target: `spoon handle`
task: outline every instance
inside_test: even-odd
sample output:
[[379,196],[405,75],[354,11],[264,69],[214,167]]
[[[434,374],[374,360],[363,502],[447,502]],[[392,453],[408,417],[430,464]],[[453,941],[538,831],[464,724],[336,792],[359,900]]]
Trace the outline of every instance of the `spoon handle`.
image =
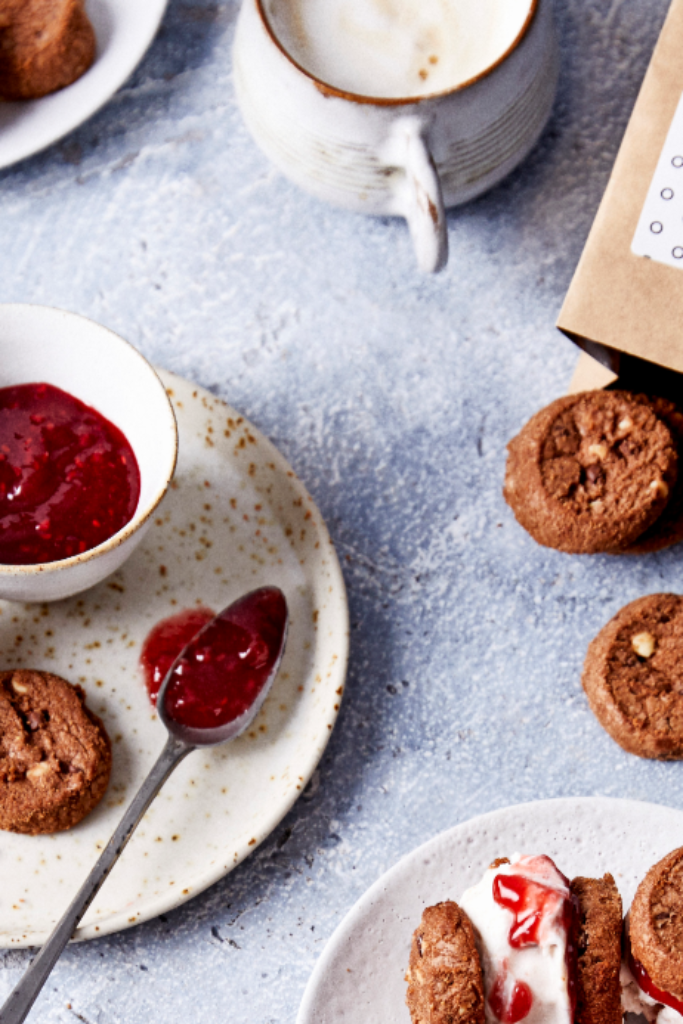
[[194,747],[169,735],[161,754],[126,811],[114,833],[85,881],[50,936],[11,993],[0,1011],[0,1024],[22,1024],[65,946],[72,936],[79,922],[103,884],[150,804],[167,778],[180,762]]

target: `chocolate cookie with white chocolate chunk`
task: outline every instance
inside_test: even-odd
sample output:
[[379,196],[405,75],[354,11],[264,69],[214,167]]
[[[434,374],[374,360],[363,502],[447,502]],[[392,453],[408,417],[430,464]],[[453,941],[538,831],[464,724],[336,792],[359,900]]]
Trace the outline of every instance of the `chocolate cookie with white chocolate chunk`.
[[680,471],[665,508],[661,514],[650,527],[633,542],[624,548],[609,553],[616,554],[647,554],[662,550],[683,540],[683,464],[681,460],[683,451],[683,414],[676,404],[664,398],[655,397],[650,399],[655,413],[668,427],[674,440],[679,457]]
[[683,759],[683,598],[675,594],[661,593],[640,598],[625,606],[603,628],[589,646],[583,671],[582,682],[591,708],[607,732],[626,751],[643,757],[666,760]]
[[651,400],[622,391],[593,391],[560,398],[535,415],[509,444],[504,495],[519,522],[539,543],[569,553],[590,553],[620,550],[635,542],[663,513],[677,479],[677,445],[667,424],[656,413]]
[[29,834],[49,833],[71,828],[84,818],[97,804],[106,791],[111,769],[111,748],[103,723],[85,706],[83,689],[49,673],[22,669],[0,673],[0,829]]

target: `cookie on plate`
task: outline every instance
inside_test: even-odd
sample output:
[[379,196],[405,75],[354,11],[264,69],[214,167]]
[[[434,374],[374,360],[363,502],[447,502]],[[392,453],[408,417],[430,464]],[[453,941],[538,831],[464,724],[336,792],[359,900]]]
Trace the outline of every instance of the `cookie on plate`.
[[643,757],[667,760],[683,758],[683,598],[675,594],[661,593],[640,598],[623,607],[589,645],[583,671],[582,682],[591,708],[600,722],[613,739],[629,752]]
[[572,940],[577,959],[575,1024],[621,1024],[623,1016],[620,981],[622,923],[622,901],[612,876],[606,873],[601,880],[578,876],[570,882],[570,889],[578,904]]
[[49,833],[68,829],[80,822],[97,804],[106,791],[111,769],[111,747],[101,720],[85,706],[83,690],[50,673],[22,669],[0,673],[0,829],[27,834]]
[[413,936],[406,980],[408,984],[406,1001],[414,1024],[484,1024],[484,989],[482,971],[472,926],[465,912],[454,901],[446,901],[425,909],[420,923]]
[[683,847],[673,851],[652,867],[638,887],[628,917],[628,929],[632,958],[647,972],[648,980],[664,993],[672,996],[679,1002],[683,1000]]
[[593,391],[560,398],[534,416],[509,444],[504,494],[518,521],[539,543],[565,552],[586,553],[612,551],[632,544],[658,519],[666,507],[677,478],[677,448],[670,430],[647,398],[622,391]]
[[0,97],[13,100],[38,98],[69,85],[82,75],[93,63],[96,45],[93,28],[85,12],[83,0],[4,0],[0,5]]

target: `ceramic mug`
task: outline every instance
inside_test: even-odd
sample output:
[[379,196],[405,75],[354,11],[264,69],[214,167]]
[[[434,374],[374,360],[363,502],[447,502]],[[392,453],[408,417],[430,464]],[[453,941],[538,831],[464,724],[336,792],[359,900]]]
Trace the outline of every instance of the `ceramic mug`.
[[238,101],[248,128],[267,156],[293,181],[319,198],[352,210],[375,215],[401,215],[407,220],[421,270],[437,271],[446,264],[449,252],[444,209],[468,201],[495,185],[524,158],[536,142],[550,114],[558,78],[558,53],[550,0],[527,0],[522,26],[512,44],[483,71],[445,91],[412,97],[371,97],[333,87],[303,68],[286,50],[273,29],[267,7],[269,0],[243,0],[237,27],[234,51],[234,74]]

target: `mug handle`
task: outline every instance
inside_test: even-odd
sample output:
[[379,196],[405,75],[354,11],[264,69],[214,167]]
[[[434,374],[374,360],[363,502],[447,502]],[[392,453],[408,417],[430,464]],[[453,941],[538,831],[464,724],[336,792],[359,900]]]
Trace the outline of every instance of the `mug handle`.
[[396,192],[398,211],[407,220],[419,267],[422,271],[430,273],[443,269],[448,259],[448,240],[441,186],[434,162],[424,138],[424,123],[419,117],[402,117],[395,122],[384,155],[388,160],[401,168],[405,172],[397,177]]

